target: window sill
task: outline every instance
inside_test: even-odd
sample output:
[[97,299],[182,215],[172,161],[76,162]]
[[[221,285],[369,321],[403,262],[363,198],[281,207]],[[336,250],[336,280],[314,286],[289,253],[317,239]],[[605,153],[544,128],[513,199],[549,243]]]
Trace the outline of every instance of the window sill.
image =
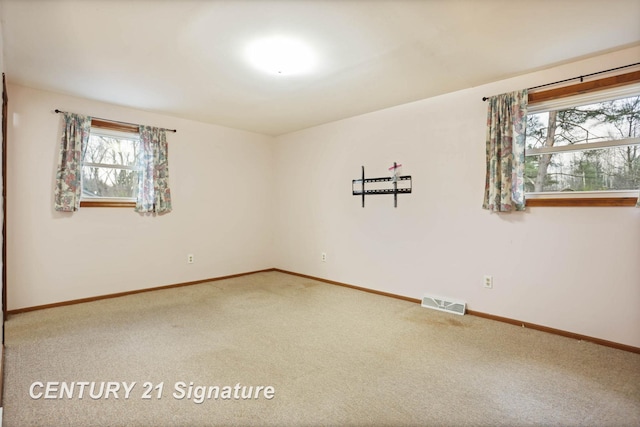
[[636,205],[637,201],[637,197],[608,197],[586,198],[578,198],[574,197],[570,198],[554,198],[536,198],[526,199],[526,207],[584,207],[588,206],[601,207],[632,207]]
[[135,208],[137,202],[127,201],[80,201],[80,207],[91,207],[112,208]]

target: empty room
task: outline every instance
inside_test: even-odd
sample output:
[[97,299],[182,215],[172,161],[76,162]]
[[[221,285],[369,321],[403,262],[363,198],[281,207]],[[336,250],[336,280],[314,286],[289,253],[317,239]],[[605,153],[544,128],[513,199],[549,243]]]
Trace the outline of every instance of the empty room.
[[2,327],[0,426],[640,426],[640,0],[393,0],[82,0],[0,0],[0,67],[3,76],[2,151]]

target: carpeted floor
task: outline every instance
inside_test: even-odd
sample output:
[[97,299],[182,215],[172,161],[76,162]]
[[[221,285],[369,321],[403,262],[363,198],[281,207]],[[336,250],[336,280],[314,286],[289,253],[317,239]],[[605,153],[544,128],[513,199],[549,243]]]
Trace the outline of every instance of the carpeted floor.
[[[4,426],[483,426],[640,426],[640,355],[466,315],[460,316],[428,310],[412,303],[275,272],[266,272],[221,281],[15,315],[6,322]],[[211,387],[211,397],[202,395],[203,386]]]

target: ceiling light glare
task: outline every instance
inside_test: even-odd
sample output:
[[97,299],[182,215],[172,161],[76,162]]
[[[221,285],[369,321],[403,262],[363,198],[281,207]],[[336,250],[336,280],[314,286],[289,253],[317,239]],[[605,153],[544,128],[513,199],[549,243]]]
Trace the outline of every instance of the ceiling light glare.
[[298,40],[282,37],[273,37],[255,41],[247,47],[246,54],[249,61],[256,68],[270,74],[279,75],[290,75],[301,74],[309,71],[314,67],[316,60],[314,53],[308,46]]

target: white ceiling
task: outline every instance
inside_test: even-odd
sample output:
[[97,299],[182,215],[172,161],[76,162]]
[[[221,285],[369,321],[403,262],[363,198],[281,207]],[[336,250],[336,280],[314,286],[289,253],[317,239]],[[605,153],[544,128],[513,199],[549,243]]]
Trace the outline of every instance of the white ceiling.
[[[298,1],[114,0],[1,0],[5,69],[8,82],[271,135],[279,135],[323,123],[490,82],[640,43],[640,0],[418,0],[408,1],[344,0]],[[242,55],[246,44],[258,37],[275,35],[296,36],[316,50],[320,64],[314,72],[298,76],[268,76],[251,67]]]

